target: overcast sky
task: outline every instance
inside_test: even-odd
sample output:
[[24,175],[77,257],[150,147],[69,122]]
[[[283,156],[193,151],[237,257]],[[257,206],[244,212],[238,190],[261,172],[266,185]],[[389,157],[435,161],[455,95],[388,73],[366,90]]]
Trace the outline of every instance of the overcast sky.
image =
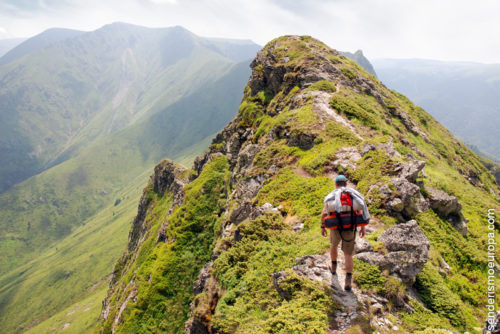
[[60,27],[84,30],[94,30],[106,24],[118,21],[151,27],[164,27],[180,25],[201,36],[251,39],[261,45],[276,37],[286,34],[312,35],[334,48],[345,51],[363,50],[367,58],[421,58],[500,63],[500,0],[465,1],[461,0],[260,0],[57,0],[0,0],[0,38],[30,37],[52,27]]

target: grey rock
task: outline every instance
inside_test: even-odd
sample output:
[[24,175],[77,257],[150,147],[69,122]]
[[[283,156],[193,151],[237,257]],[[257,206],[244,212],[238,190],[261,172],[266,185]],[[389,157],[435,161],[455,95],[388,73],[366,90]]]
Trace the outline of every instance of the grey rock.
[[408,181],[406,178],[401,177],[399,178],[394,178],[390,180],[393,184],[399,194],[399,198],[403,203],[403,208],[402,213],[407,217],[413,218],[418,213],[427,211],[429,208],[429,204],[423,197],[420,192],[420,188],[416,185]]
[[376,145],[376,148],[384,150],[387,154],[388,157],[393,158],[399,158],[402,156],[401,155],[395,148],[393,142],[393,138],[391,137],[388,143],[380,143]]
[[447,217],[452,214],[459,215],[461,211],[462,207],[458,200],[455,196],[451,196],[442,190],[436,189],[432,187],[426,186],[425,189],[427,191],[430,204],[431,208],[435,210],[440,216]]
[[349,167],[355,170],[356,168],[356,162],[361,159],[361,155],[356,147],[344,147],[339,149],[335,155],[332,165],[337,171],[340,167],[345,170]]
[[327,257],[323,255],[316,254],[314,255],[308,255],[297,258],[296,261],[297,265],[293,267],[294,271],[303,276],[307,277],[312,280],[319,281],[327,282],[331,279],[331,275],[330,270],[328,265],[328,261]]
[[458,200],[455,196],[451,196],[445,192],[441,190],[426,186],[425,188],[428,194],[429,201],[430,207],[436,211],[441,217],[447,218],[452,223],[456,230],[460,232],[463,236],[467,235],[468,229],[467,224],[468,220],[464,216],[462,212],[462,207]]
[[355,242],[355,253],[369,252],[373,251],[373,247],[368,241],[363,238],[357,238]]
[[425,166],[425,162],[424,161],[416,160],[410,160],[403,165],[403,170],[402,168],[401,176],[408,180],[409,182],[414,183],[415,183],[419,173]]
[[375,145],[369,144],[364,144],[361,155],[363,156],[370,152],[371,151],[377,150],[376,149]]
[[404,208],[404,204],[402,200],[399,198],[394,198],[388,202],[388,205],[390,209],[396,212],[402,212]]
[[193,289],[194,295],[200,294],[204,290],[206,281],[207,281],[210,276],[211,275],[213,262],[209,262],[204,265],[204,266],[200,271],[200,272],[197,279],[194,283],[193,285]]
[[464,236],[466,236],[468,232],[467,220],[461,216],[457,220],[449,219],[452,221],[454,228]]
[[408,283],[412,283],[417,275],[422,269],[428,258],[428,251],[430,246],[430,242],[420,228],[415,219],[403,224],[399,224],[388,229],[377,239],[382,242],[388,251],[387,255],[374,252],[363,252],[354,256],[358,259],[367,262],[373,265],[377,265],[383,270],[388,270],[391,274],[395,274],[400,277],[403,282]]

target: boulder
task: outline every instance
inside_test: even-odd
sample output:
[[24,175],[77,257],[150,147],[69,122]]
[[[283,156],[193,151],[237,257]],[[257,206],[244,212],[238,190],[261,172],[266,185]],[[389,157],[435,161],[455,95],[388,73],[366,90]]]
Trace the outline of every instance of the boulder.
[[363,238],[357,238],[355,242],[355,253],[369,252],[373,251],[374,248],[373,247],[368,241]]
[[407,178],[403,177],[398,177],[390,180],[395,187],[399,195],[399,198],[402,203],[402,209],[401,204],[397,201],[391,201],[397,210],[393,210],[400,212],[399,209],[406,217],[413,218],[417,214],[428,210],[429,206],[428,202],[424,199],[420,192],[420,188],[413,183],[409,182]]
[[425,162],[420,160],[411,160],[404,163],[401,173],[401,176],[408,180],[409,182],[414,183],[415,183],[417,178],[420,171],[422,171],[425,166]]
[[430,242],[420,228],[415,219],[403,224],[399,224],[388,229],[382,233],[378,240],[382,242],[387,250],[387,254],[383,254],[375,252],[364,252],[354,255],[357,259],[379,266],[381,270],[388,270],[391,274],[395,274],[400,277],[403,282],[408,283],[414,282],[415,277],[422,269],[428,258],[428,251],[430,246]]
[[460,214],[462,208],[458,200],[455,196],[451,196],[445,192],[441,190],[426,186],[425,189],[427,191],[430,204],[430,207],[436,211],[439,215],[443,217],[447,217],[453,214],[458,215]]

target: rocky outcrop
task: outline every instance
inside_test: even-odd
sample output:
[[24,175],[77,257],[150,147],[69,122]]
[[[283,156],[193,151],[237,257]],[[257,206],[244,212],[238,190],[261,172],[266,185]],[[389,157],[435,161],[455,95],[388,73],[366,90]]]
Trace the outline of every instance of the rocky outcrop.
[[193,290],[195,296],[193,301],[190,305],[190,312],[191,316],[185,324],[185,333],[190,334],[206,334],[214,332],[213,327],[210,321],[211,318],[219,299],[223,293],[212,274],[212,266],[213,262],[211,261],[202,268],[197,279],[194,283]]
[[155,168],[148,185],[145,189],[139,203],[138,213],[134,220],[129,234],[128,251],[130,252],[134,251],[145,237],[146,233],[149,229],[148,221],[146,219],[146,215],[151,199],[151,190],[161,196],[168,192],[173,194],[173,203],[171,209],[182,204],[184,197],[184,185],[188,183],[189,179],[188,175],[189,173],[187,169],[167,159],[163,159]]
[[342,147],[336,152],[334,160],[332,163],[332,167],[333,167],[337,170],[347,170],[347,168],[351,168],[352,170],[356,170],[356,162],[361,159],[361,155],[356,147]]
[[429,241],[414,219],[406,223],[396,225],[383,232],[377,240],[382,242],[388,253],[371,252],[369,251],[359,253],[355,255],[357,259],[379,266],[381,270],[388,270],[389,273],[397,275],[403,282],[412,283],[417,275],[422,269],[428,258],[428,252],[430,245]]

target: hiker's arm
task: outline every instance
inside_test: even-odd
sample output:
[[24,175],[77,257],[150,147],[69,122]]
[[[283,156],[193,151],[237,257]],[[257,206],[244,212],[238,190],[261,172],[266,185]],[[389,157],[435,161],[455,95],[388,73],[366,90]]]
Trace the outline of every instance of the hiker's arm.
[[366,235],[365,226],[361,226],[359,233],[359,236],[362,238]]

